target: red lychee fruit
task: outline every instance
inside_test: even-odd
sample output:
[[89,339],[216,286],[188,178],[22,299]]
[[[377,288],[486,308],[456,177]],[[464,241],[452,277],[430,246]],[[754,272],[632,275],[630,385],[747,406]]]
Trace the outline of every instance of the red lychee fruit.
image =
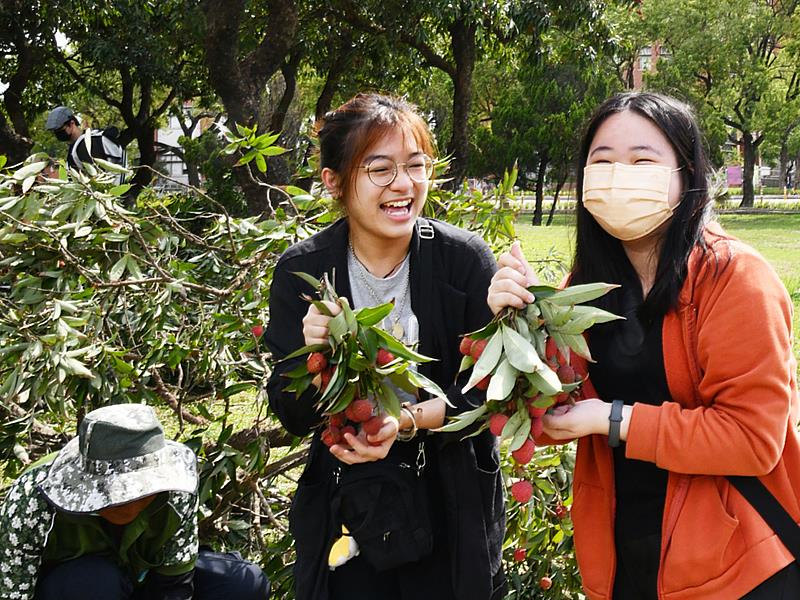
[[529,437],[519,449],[512,451],[512,456],[519,465],[524,465],[530,462],[535,451],[535,442]]
[[548,590],[552,587],[553,583],[551,578],[547,576],[545,576],[540,579],[539,584],[540,588],[544,590]]
[[351,425],[347,425],[341,429],[342,441],[345,441],[344,436],[347,433],[352,434],[350,435],[356,436],[357,434],[356,429]]
[[476,388],[483,391],[487,390],[489,386],[491,378],[491,376],[487,375],[475,384],[475,388]]
[[333,377],[334,371],[333,367],[329,367],[320,372],[321,378],[321,385],[320,389],[324,391],[327,387]]
[[557,373],[559,380],[563,383],[570,384],[576,382],[576,375],[574,370],[569,364],[564,364],[558,368]]
[[569,509],[562,504],[563,503],[558,503],[554,510],[556,516],[559,520],[563,520],[569,516]]
[[356,399],[347,406],[345,413],[348,419],[356,423],[362,423],[367,421],[372,417],[373,409],[373,403],[367,399]]
[[387,350],[383,348],[379,348],[377,352],[376,363],[379,366],[383,366],[393,361],[395,357],[392,353]]
[[527,552],[525,548],[519,547],[514,550],[513,557],[516,562],[524,562],[527,556]]
[[344,412],[341,412],[330,415],[329,420],[330,425],[332,426],[341,428],[347,423],[347,418]]
[[478,361],[488,343],[486,339],[475,340],[470,349],[470,356],[474,359],[472,360]]
[[489,429],[494,435],[499,437],[502,433],[503,429],[508,421],[510,417],[500,413],[496,413],[491,415],[489,419]]
[[459,352],[463,355],[470,355],[471,347],[473,346],[474,340],[471,338],[466,336],[461,339],[459,347]]
[[533,418],[531,421],[531,426],[530,430],[531,436],[535,439],[542,435],[543,431],[543,423],[541,417],[537,418]]
[[309,373],[314,374],[320,373],[327,367],[328,363],[327,358],[320,352],[311,352],[307,358],[306,365]]
[[532,406],[534,405],[528,405],[528,411],[529,415],[532,419],[539,418],[545,414],[547,410],[547,408]]
[[383,415],[377,415],[372,417],[366,421],[362,423],[362,429],[366,434],[371,435],[376,435],[382,428],[384,423],[384,419]]
[[264,327],[262,325],[258,324],[251,327],[251,332],[254,337],[259,338],[263,335],[264,331]]
[[341,442],[342,440],[342,434],[339,428],[333,426],[329,426],[322,432],[321,437],[322,441],[326,446],[330,447]]
[[520,480],[511,485],[511,494],[517,502],[524,504],[528,502],[532,496],[533,492],[533,486],[528,480]]

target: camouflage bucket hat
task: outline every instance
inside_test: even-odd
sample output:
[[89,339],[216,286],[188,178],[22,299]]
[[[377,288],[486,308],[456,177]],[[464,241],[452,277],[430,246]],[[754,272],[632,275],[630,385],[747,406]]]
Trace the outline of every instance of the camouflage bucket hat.
[[57,508],[70,513],[90,513],[109,507],[124,504],[159,492],[170,491],[195,492],[198,483],[195,454],[183,444],[165,439],[163,429],[151,407],[144,405],[128,404],[103,407],[87,414],[81,423],[78,436],[70,441],[59,453],[50,467],[46,480],[40,485],[40,489]]

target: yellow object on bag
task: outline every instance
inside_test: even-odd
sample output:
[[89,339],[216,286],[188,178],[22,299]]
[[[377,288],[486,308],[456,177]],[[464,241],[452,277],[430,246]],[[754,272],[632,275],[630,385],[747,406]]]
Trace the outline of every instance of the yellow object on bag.
[[359,554],[359,549],[358,545],[345,526],[342,526],[342,536],[336,539],[333,544],[329,553],[328,564],[330,569],[333,570],[342,565],[352,558]]

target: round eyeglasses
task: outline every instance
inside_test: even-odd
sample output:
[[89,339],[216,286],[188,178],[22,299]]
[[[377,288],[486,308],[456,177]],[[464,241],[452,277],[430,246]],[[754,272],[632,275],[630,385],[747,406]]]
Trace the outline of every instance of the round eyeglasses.
[[386,187],[392,184],[396,177],[400,167],[404,167],[409,178],[416,183],[425,183],[429,180],[433,172],[433,162],[431,158],[426,155],[421,155],[413,158],[406,162],[398,163],[391,159],[380,157],[372,159],[367,165],[363,165],[358,168],[365,169],[370,180],[375,185],[381,187]]

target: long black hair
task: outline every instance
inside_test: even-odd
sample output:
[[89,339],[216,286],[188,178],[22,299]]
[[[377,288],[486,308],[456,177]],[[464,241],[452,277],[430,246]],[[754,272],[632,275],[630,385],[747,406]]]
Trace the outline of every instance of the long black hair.
[[[671,145],[676,156],[682,177],[682,197],[664,234],[660,248],[654,284],[640,310],[640,317],[649,320],[662,316],[677,303],[679,293],[686,276],[689,256],[695,246],[705,249],[703,229],[709,214],[710,202],[708,187],[710,165],[705,148],[705,142],[691,107],[669,96],[646,92],[628,92],[613,96],[598,107],[589,121],[581,143],[577,175],[577,231],[576,250],[572,273],[572,283],[583,283],[599,281],[618,283],[635,276],[621,242],[606,232],[582,204],[583,174],[591,144],[598,129],[611,115],[631,111],[647,119],[659,128]],[[598,303],[611,310],[619,310],[621,295],[613,292]]]

